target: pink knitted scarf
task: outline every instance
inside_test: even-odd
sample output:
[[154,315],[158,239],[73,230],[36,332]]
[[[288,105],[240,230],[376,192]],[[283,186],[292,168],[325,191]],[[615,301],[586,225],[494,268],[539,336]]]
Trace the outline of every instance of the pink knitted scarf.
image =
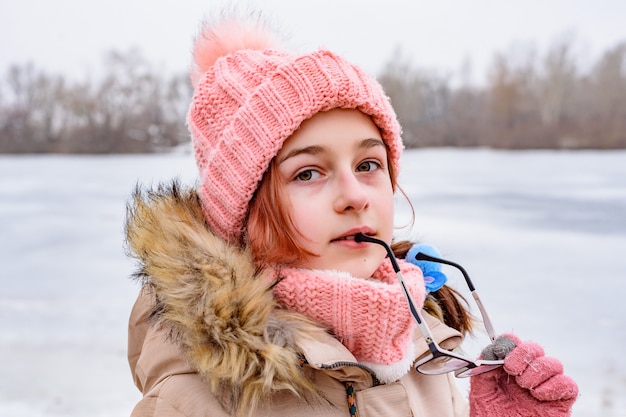
[[[299,312],[318,321],[329,329],[360,362],[387,365],[404,360],[411,340],[414,323],[406,302],[405,296],[389,260],[385,259],[370,279],[356,278],[347,273],[331,271],[309,270],[283,268],[278,273],[280,281],[274,288],[274,295],[281,306],[290,310]],[[418,267],[400,260],[399,264],[408,288],[419,308],[423,305],[425,294],[425,286],[422,273]]]

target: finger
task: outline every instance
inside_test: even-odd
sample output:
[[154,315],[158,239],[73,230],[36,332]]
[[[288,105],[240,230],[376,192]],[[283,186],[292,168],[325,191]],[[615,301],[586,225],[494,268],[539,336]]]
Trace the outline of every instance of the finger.
[[531,393],[535,398],[541,401],[571,400],[576,398],[578,395],[578,387],[574,380],[567,376],[562,374],[557,374],[532,390]]
[[481,353],[480,358],[488,360],[498,360],[503,359],[516,347],[520,340],[513,339],[507,335],[501,335],[495,339],[493,343],[487,346]]
[[563,365],[558,359],[550,357],[543,356],[532,361],[522,373],[516,377],[516,382],[521,388],[532,389],[538,386],[554,376],[563,373]]
[[525,342],[520,344],[508,354],[504,361],[504,368],[507,373],[514,376],[520,375],[525,371],[529,364],[536,360],[536,358],[544,356],[544,351],[541,346],[533,342]]

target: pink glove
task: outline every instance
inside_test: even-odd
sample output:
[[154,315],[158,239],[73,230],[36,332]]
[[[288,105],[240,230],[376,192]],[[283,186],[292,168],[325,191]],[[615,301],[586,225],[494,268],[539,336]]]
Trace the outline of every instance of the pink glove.
[[578,394],[578,387],[572,379],[564,375],[562,363],[554,358],[545,356],[542,347],[532,342],[521,342],[515,335],[507,334],[497,338],[495,342],[483,351],[482,357],[488,359],[505,358],[503,367],[471,377],[469,400],[471,417],[511,417],[515,416],[534,417],[550,416],[555,417],[569,416]]

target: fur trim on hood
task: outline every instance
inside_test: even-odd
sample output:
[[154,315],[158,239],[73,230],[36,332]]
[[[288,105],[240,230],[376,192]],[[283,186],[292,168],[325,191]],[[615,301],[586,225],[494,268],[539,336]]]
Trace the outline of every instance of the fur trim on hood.
[[212,233],[205,223],[201,204],[195,189],[182,189],[177,181],[148,190],[137,187],[127,208],[126,237],[128,254],[141,262],[135,275],[156,297],[157,302],[151,318],[166,329],[182,350],[191,364],[209,384],[216,397],[222,399],[224,408],[242,414],[242,410],[252,410],[278,390],[289,390],[300,396],[315,396],[315,388],[303,373],[296,342],[305,338],[315,338],[324,330],[302,315],[278,308],[271,291],[272,284],[260,270],[256,270],[249,250],[230,245]]

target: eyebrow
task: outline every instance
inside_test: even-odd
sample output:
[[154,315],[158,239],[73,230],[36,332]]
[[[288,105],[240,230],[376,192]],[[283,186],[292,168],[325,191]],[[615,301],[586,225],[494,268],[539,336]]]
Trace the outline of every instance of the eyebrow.
[[[324,147],[316,145],[311,145],[313,146],[308,146],[294,149],[289,152],[277,161],[279,165],[288,159],[302,154],[315,155],[324,152]],[[363,140],[357,144],[357,148],[361,148],[366,149],[373,148],[379,146],[386,148],[383,141],[377,138],[368,138]]]

